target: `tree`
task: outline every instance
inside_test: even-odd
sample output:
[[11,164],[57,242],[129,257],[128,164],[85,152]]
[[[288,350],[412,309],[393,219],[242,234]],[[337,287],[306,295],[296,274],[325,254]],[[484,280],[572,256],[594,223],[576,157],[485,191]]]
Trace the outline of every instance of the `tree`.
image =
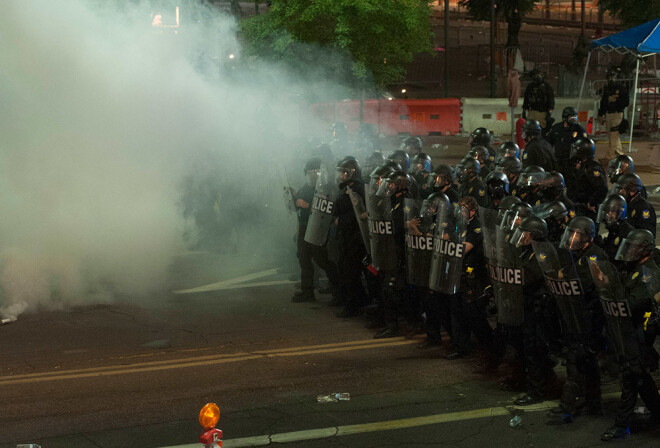
[[428,0],[274,0],[267,14],[240,21],[241,36],[246,46],[244,51],[249,55],[280,61],[296,66],[308,66],[323,67],[327,76],[342,82],[352,82],[354,86],[362,88],[371,81],[379,88],[399,81],[405,77],[405,65],[412,61],[414,54],[431,50],[430,9]]
[[636,0],[601,0],[602,7],[621,20],[624,25],[628,27],[633,27],[650,21],[660,16],[660,0],[648,0],[644,1]]
[[[532,11],[536,2],[533,0],[496,0],[495,4],[496,8],[496,15],[504,18],[508,24],[507,31],[507,47],[519,47],[518,35],[521,25],[522,16]],[[459,4],[467,9],[469,14],[476,20],[490,20],[490,16],[491,0],[460,0]]]

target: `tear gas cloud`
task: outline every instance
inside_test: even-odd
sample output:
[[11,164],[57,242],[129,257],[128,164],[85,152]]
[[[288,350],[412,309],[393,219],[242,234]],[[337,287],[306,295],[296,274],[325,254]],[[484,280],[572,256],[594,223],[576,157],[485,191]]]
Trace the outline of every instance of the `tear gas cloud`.
[[[168,267],[174,257],[200,241],[200,208],[213,215],[209,219],[224,230],[221,245],[231,243],[234,265],[248,265],[260,251],[267,254],[280,244],[290,245],[294,217],[285,215],[276,169],[289,161],[301,130],[319,129],[318,123],[304,122],[291,100],[297,81],[272,67],[252,67],[248,81],[231,68],[227,55],[240,53],[235,20],[216,9],[207,9],[194,2],[167,3],[105,2],[69,0],[64,2],[15,0],[5,3],[0,18],[0,188],[0,236],[0,315],[15,316],[26,310],[114,300],[118,295],[133,299],[166,289]],[[153,12],[168,11],[164,23],[172,24],[176,5],[182,3],[180,29],[152,27]]]

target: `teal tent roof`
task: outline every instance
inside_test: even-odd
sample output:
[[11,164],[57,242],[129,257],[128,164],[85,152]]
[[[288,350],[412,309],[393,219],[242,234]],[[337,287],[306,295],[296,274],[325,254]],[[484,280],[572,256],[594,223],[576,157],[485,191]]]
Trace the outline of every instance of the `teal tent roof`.
[[592,41],[591,47],[602,49],[606,51],[616,51],[621,53],[628,52],[637,54],[648,53],[660,53],[660,17],[651,21],[633,28],[599,39]]

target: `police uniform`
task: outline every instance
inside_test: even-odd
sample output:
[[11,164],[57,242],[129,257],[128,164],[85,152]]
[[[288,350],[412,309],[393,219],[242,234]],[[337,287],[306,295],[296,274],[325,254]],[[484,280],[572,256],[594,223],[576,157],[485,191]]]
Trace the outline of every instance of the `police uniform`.
[[553,89],[547,82],[544,81],[540,82],[533,82],[529,84],[525,90],[524,96],[523,109],[528,111],[526,115],[528,119],[537,119],[541,125],[541,127],[545,129],[547,127],[547,123],[546,119],[549,111],[554,109],[555,105]]
[[298,257],[301,270],[301,287],[302,293],[309,296],[313,296],[314,284],[314,262],[325,272],[332,287],[336,291],[339,284],[339,277],[336,265],[328,258],[328,252],[327,245],[317,246],[309,243],[304,240],[311,211],[311,205],[314,197],[315,187],[306,184],[297,191],[295,199],[301,199],[309,204],[308,208],[297,207],[299,225],[297,239],[297,243]]
[[657,225],[656,218],[656,213],[653,206],[640,195],[639,195],[628,203],[628,223],[635,228],[649,230],[655,238]]
[[474,197],[479,205],[479,206],[486,207],[488,204],[488,198],[486,194],[486,189],[481,179],[476,175],[475,178],[465,183],[460,186],[458,192],[459,198],[470,196]]
[[451,184],[444,193],[449,199],[451,204],[457,204],[460,198],[460,197],[457,190],[456,189],[453,184]]
[[648,259],[622,275],[622,282],[625,289],[625,296],[630,306],[634,333],[630,335],[629,343],[630,347],[628,356],[621,360],[621,397],[615,420],[615,426],[627,426],[633,414],[638,394],[642,398],[648,410],[657,418],[660,414],[660,396],[656,385],[649,373],[648,368],[644,360],[650,349],[640,335],[643,331],[645,320],[644,314],[651,311],[655,308],[653,291],[649,288],[645,272],[652,272],[659,276],[660,269],[652,260]]
[[621,151],[621,144],[618,130],[612,131],[612,127],[617,127],[621,124],[623,117],[623,113],[625,109],[629,104],[629,95],[627,87],[620,83],[608,83],[603,88],[602,96],[598,113],[599,117],[605,117],[606,124],[609,137],[609,144],[606,158],[610,160],[616,158],[616,151]]
[[[336,201],[333,214],[337,219],[336,237],[339,247],[339,257],[338,270],[342,281],[340,287],[341,295],[345,302],[345,308],[340,313],[344,317],[357,314],[361,307],[367,305],[367,297],[362,282],[363,260],[367,253],[362,238],[351,200],[344,188]],[[352,182],[350,186],[360,197],[364,197],[364,185],[360,182]]]
[[570,124],[563,121],[553,125],[547,137],[547,141],[553,147],[554,153],[558,166],[558,171],[566,178],[570,172],[569,160],[570,158],[571,145],[578,139],[585,139],[589,136],[579,123]]
[[539,166],[543,168],[547,171],[552,171],[557,169],[557,163],[550,144],[544,139],[542,137],[538,136],[527,142],[522,157],[522,165],[523,169],[529,166]]
[[470,345],[470,336],[473,331],[481,345],[488,348],[492,343],[492,328],[488,322],[485,307],[477,300],[481,295],[486,284],[486,273],[484,260],[483,235],[480,220],[475,216],[470,221],[466,229],[465,242],[472,244],[472,249],[466,253],[463,262],[463,272],[458,293],[452,296],[451,316],[452,342],[456,353],[462,355],[468,354],[471,350]]
[[607,194],[607,178],[605,172],[600,164],[593,160],[589,159],[584,161],[579,169],[573,169],[571,177],[572,177],[571,188],[567,190],[568,198],[575,202],[579,210],[578,214],[589,217],[594,221],[596,217],[596,212],[588,209],[587,205],[597,209],[598,205],[604,200]]

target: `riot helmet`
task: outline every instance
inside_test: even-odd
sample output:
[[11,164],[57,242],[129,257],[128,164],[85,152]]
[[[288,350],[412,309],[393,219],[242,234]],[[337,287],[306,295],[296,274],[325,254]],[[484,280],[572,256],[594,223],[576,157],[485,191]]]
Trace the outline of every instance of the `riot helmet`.
[[502,219],[507,211],[510,210],[513,205],[517,204],[522,202],[521,199],[516,196],[505,196],[500,202],[498,206],[498,225],[500,224]]
[[471,196],[465,196],[459,200],[455,210],[455,215],[458,220],[462,219],[466,223],[478,216],[478,204],[475,198]]
[[370,194],[375,195],[380,187],[384,182],[384,180],[392,173],[401,169],[398,164],[394,162],[389,161],[384,164],[376,168],[370,175],[369,190]]
[[635,174],[631,173],[627,173],[620,176],[611,191],[611,193],[618,194],[622,195],[628,202],[634,199],[641,193],[642,189],[642,183],[640,178]]
[[595,145],[593,140],[587,138],[583,139],[581,138],[572,143],[571,148],[570,154],[570,158],[577,161],[593,160],[595,153]]
[[575,108],[568,106],[570,107],[565,107],[562,112],[562,118],[565,123],[570,124],[577,124],[578,122],[578,114]]
[[404,151],[411,156],[414,156],[418,154],[422,151],[423,144],[421,138],[412,136],[404,139],[401,145],[400,150]]
[[376,194],[377,196],[386,197],[392,197],[398,195],[398,194],[407,192],[412,182],[410,176],[400,169],[389,174],[381,183]]
[[469,139],[469,143],[471,147],[478,146],[486,146],[486,147],[490,145],[492,136],[489,130],[483,127],[479,127],[474,130],[471,134]]
[[522,173],[518,178],[516,186],[520,194],[526,197],[526,200],[530,202],[534,202],[541,199],[541,182],[548,176],[542,167],[532,165],[524,169]]
[[435,172],[430,174],[429,186],[435,191],[444,191],[445,187],[449,186],[454,183],[455,177],[455,170],[451,166],[447,165],[440,165],[435,168]]
[[468,157],[471,157],[478,161],[482,166],[490,160],[489,152],[487,148],[483,146],[478,145],[472,147],[468,153]]
[[431,158],[428,154],[420,152],[413,157],[412,162],[412,172],[416,174],[419,173],[430,173],[432,169],[432,162]]
[[509,181],[507,176],[502,172],[494,171],[489,173],[485,180],[488,195],[491,199],[496,200],[500,200],[507,196],[509,192]]
[[533,137],[537,137],[541,135],[542,129],[539,121],[534,119],[528,119],[523,126],[522,134],[523,140],[527,141],[531,140]]
[[532,215],[522,220],[519,226],[515,230],[510,240],[511,244],[517,247],[528,246],[534,241],[538,241],[544,238],[548,235],[548,230],[546,222],[539,217]]
[[580,215],[579,217],[573,218],[565,229],[561,239],[559,247],[572,251],[579,251],[587,247],[591,242],[595,236],[596,232],[594,222],[589,218]]
[[410,168],[410,158],[407,152],[401,149],[392,152],[388,157],[388,159],[397,162],[401,168],[402,171],[407,172]]
[[597,218],[597,222],[606,224],[606,225],[625,220],[627,215],[627,204],[625,198],[617,194],[612,194],[607,197],[599,207]]
[[510,208],[505,214],[500,225],[501,229],[507,231],[513,231],[521,224],[522,220],[530,216],[532,216],[533,212],[532,207],[528,204],[524,202],[513,204]]
[[518,158],[510,156],[504,157],[499,163],[497,168],[505,174],[506,174],[510,182],[510,183],[516,179],[522,170],[522,166],[520,161]]
[[310,185],[315,186],[320,172],[321,164],[321,159],[316,157],[308,160],[305,165],[304,169],[304,173],[308,180]]
[[556,198],[564,192],[565,186],[565,181],[563,176],[560,172],[552,171],[548,172],[544,178],[540,180],[540,189],[541,195],[544,199],[548,200],[552,200]]
[[616,183],[619,177],[624,174],[629,173],[634,174],[635,171],[633,159],[627,155],[619,155],[611,161],[611,173],[609,170],[610,167],[608,165],[608,172],[609,178],[612,183]]
[[535,215],[544,220],[545,220],[550,238],[554,241],[560,239],[568,219],[569,212],[566,206],[562,201],[554,200],[554,201],[540,205],[534,208]]
[[343,188],[352,182],[360,180],[361,174],[360,166],[356,158],[352,156],[346,156],[336,164],[336,181],[339,188]]
[[615,260],[630,262],[637,261],[651,255],[655,247],[655,239],[650,231],[643,229],[632,229],[623,240],[615,256]]
[[330,141],[338,140],[343,142],[348,140],[348,130],[346,124],[342,122],[334,122],[330,127]]
[[476,159],[472,158],[464,158],[456,167],[456,173],[458,181],[462,184],[469,182],[473,178],[479,175],[481,169],[481,165]]
[[499,164],[503,158],[510,156],[520,159],[520,151],[519,146],[515,143],[511,141],[504,142],[498,149],[497,152],[496,164]]

